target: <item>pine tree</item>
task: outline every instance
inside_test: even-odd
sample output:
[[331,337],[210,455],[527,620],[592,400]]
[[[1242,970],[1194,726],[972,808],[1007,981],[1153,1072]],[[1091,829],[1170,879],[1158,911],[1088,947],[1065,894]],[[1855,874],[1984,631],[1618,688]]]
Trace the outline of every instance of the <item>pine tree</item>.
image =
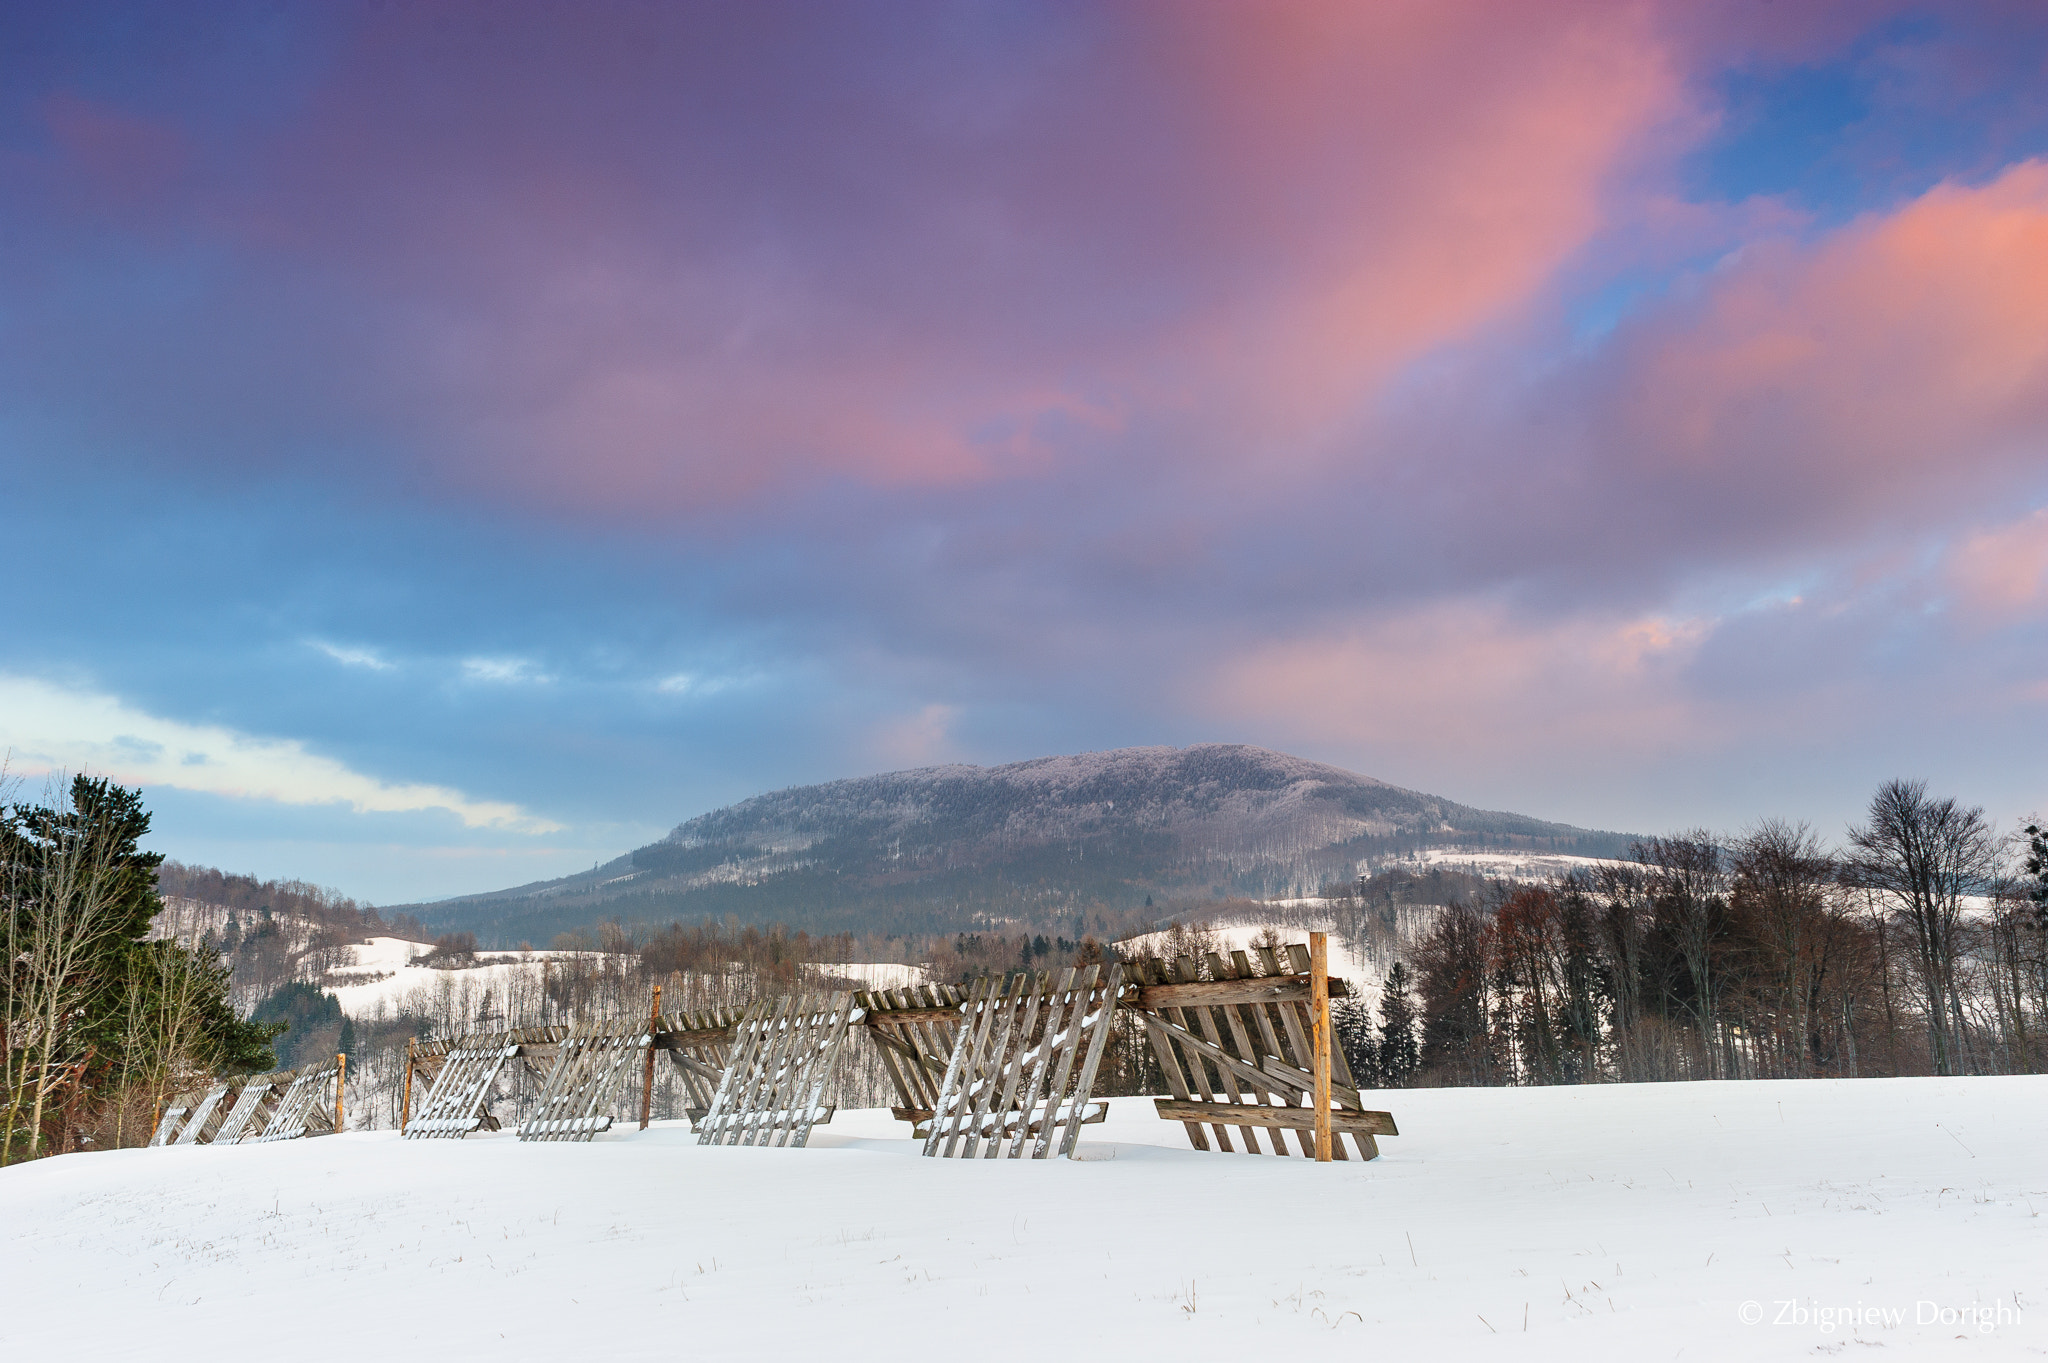
[[1397,960],[1389,971],[1380,1006],[1380,1026],[1376,1049],[1379,1087],[1404,1088],[1412,1079],[1419,1065],[1419,1052],[1415,1029],[1416,1013],[1410,989],[1410,976],[1405,966]]
[[2035,906],[2034,912],[2036,928],[2048,928],[2048,830],[2037,824],[2029,824],[2024,831],[2029,840],[2024,866],[2025,875],[2033,882],[2026,886],[2026,896]]
[[[81,775],[47,805],[14,805],[0,812],[0,908],[11,970],[0,976],[0,1033],[8,1036],[0,1104],[5,1107],[0,1162],[46,1153],[77,1112],[144,1076],[161,1076],[173,1062],[227,1065],[269,1056],[265,1044],[276,1030],[243,1022],[227,1005],[228,974],[209,947],[193,949],[146,940],[151,921],[163,906],[155,885],[162,856],[139,848],[151,822],[138,791]],[[150,1023],[175,1016],[174,1035]]]
[[1336,1043],[1342,1050],[1356,1084],[1362,1088],[1379,1088],[1379,1052],[1369,1012],[1361,996],[1353,995],[1331,1001],[1331,1023]]

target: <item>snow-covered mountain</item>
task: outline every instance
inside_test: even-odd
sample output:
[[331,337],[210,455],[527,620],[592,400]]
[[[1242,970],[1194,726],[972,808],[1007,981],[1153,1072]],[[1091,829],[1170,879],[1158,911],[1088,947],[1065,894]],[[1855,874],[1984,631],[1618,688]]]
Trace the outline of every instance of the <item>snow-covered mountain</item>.
[[468,929],[490,942],[547,941],[560,930],[617,917],[628,922],[701,921],[706,915],[835,931],[954,931],[1000,922],[1057,922],[1074,913],[1216,897],[1306,895],[1387,859],[1443,848],[1600,856],[1620,852],[1625,837],[1470,807],[1323,764],[1242,744],[1120,749],[989,767],[947,765],[774,791],[686,821],[663,840],[581,876],[415,908],[433,930]]

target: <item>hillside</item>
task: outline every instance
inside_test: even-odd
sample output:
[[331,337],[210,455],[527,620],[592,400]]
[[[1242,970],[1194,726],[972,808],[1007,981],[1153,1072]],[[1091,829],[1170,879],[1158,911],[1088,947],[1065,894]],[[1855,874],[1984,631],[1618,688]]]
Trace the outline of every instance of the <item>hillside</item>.
[[409,909],[433,931],[471,930],[487,943],[546,942],[557,933],[615,918],[632,924],[735,916],[744,923],[782,922],[816,931],[919,932],[970,930],[996,921],[1064,925],[1081,913],[1127,914],[1152,902],[1307,893],[1389,858],[1447,847],[1603,855],[1622,851],[1626,837],[1472,807],[1296,757],[1238,744],[1124,749],[987,767],[948,765],[780,790],[690,819],[666,838],[587,874]]

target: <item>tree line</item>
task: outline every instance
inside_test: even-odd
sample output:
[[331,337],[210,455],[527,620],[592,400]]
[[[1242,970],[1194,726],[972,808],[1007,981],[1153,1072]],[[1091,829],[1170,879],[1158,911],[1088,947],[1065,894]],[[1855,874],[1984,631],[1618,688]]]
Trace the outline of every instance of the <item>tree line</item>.
[[[1840,848],[1827,849],[1807,826],[1768,820],[1731,839],[1694,831],[1637,841],[1627,857],[1531,886],[1441,868],[1383,874],[1335,901],[1337,934],[1386,966],[1373,1008],[1360,996],[1338,1002],[1336,1026],[1354,1074],[1367,1086],[1570,1083],[1630,1080],[2035,1072],[2048,1060],[2048,833],[2037,822],[2002,840],[1979,810],[1930,796],[1921,783],[1889,782]],[[31,803],[0,804],[0,902],[8,935],[0,1010],[0,1162],[75,1148],[141,1144],[167,1098],[217,1075],[258,1072],[344,1050],[351,1055],[349,1108],[367,1126],[396,1120],[406,1040],[638,1013],[660,983],[665,1011],[734,1007],[796,987],[861,987],[866,977],[841,963],[902,963],[932,982],[961,983],[982,974],[1113,961],[1132,952],[1152,910],[1082,913],[1047,928],[918,935],[827,933],[710,920],[651,929],[608,923],[556,939],[557,957],[518,973],[468,970],[489,958],[465,932],[420,948],[433,983],[371,1013],[345,1018],[329,988],[351,945],[376,934],[420,936],[416,922],[386,923],[375,910],[316,887],[182,866],[138,849],[150,823],[139,792],[80,776]],[[1102,1094],[1158,1093],[1164,1081],[1141,1033],[1120,1023],[1103,1059]],[[1264,919],[1273,945],[1330,912],[1246,902],[1213,905],[1224,918]],[[837,1099],[848,1107],[890,1102],[885,1073],[854,1047]],[[1200,959],[1217,944],[1202,927],[1172,926],[1151,949]],[[653,1104],[665,1116],[682,1101],[665,1081]]]
[[1637,841],[1626,860],[1572,873],[1546,885],[1495,885],[1488,894],[1445,906],[1388,979],[1376,1018],[1355,1003],[1340,1010],[1339,1029],[1355,1070],[1386,1086],[2041,1072],[2048,1058],[2048,835],[2037,821],[2002,839],[1981,809],[1930,795],[1924,782],[1891,781],[1875,792],[1864,820],[1833,850],[1808,826],[1769,819],[1730,839],[1693,831]]

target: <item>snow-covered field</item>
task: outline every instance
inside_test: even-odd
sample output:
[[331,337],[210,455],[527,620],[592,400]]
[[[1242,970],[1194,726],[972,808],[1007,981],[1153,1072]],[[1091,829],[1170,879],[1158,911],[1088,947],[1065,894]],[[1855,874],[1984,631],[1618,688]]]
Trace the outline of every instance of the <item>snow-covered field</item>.
[[[478,952],[474,965],[452,970],[415,963],[432,949],[429,945],[390,937],[377,937],[349,948],[353,962],[329,972],[329,990],[349,1017],[364,1018],[406,1010],[432,1012],[438,996],[448,993],[470,996],[497,996],[514,987],[539,988],[545,964],[579,958],[599,962],[617,960],[601,953],[553,950]],[[925,982],[923,968],[891,963],[844,963],[810,966],[812,973],[854,979],[871,988],[896,988]]]
[[354,962],[330,972],[331,980],[358,982],[329,984],[328,991],[336,997],[345,1014],[356,1019],[402,1010],[411,1002],[432,999],[437,992],[453,989],[473,993],[498,993],[516,982],[539,986],[545,960],[586,956],[600,959],[602,954],[561,951],[478,952],[476,964],[456,971],[412,963],[432,950],[430,945],[389,937],[376,937],[350,948]]
[[924,967],[893,963],[868,963],[806,963],[805,972],[814,978],[819,976],[858,981],[863,987],[874,989],[899,989],[927,983],[927,972]]
[[1849,1357],[2037,1357],[2048,1350],[2048,1078],[1726,1083],[1382,1094],[1404,1131],[1373,1165],[1197,1153],[1142,1100],[1117,1100],[1072,1163],[924,1161],[886,1113],[843,1113],[804,1150],[701,1149],[681,1124],[609,1135],[590,1145],[521,1145],[507,1135],[413,1144],[379,1133],[246,1148],[185,1148],[69,1156],[0,1171],[0,1357],[199,1360],[243,1347],[294,1359],[824,1358],[1133,1359],[1695,1359]]

